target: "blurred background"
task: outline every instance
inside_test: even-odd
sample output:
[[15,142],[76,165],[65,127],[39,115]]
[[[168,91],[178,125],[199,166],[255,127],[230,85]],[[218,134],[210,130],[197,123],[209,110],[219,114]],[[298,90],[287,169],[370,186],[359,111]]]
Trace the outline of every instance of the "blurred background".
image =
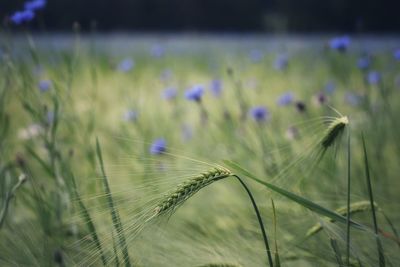
[[[49,0],[45,8],[36,14],[38,18],[29,25],[31,30],[58,31],[70,31],[75,22],[79,23],[83,31],[89,31],[95,27],[100,31],[177,32],[265,32],[291,33],[318,32],[375,33],[397,33],[400,29],[400,22],[398,15],[400,8],[400,1],[394,0],[327,0],[323,1],[315,0],[168,0]],[[1,0],[0,5],[0,17],[6,25],[13,12],[22,8],[24,4],[23,0],[14,1],[8,0]]]

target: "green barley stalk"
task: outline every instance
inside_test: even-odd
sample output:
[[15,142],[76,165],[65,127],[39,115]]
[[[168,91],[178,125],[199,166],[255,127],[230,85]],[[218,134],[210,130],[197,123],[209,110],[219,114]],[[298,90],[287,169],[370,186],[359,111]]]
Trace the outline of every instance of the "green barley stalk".
[[87,228],[88,228],[97,248],[100,253],[100,255],[103,265],[106,266],[107,262],[104,254],[103,253],[102,247],[96,231],[96,229],[88,210],[83,202],[77,189],[77,187],[74,175],[71,172],[72,189],[77,199],[78,203],[83,215],[84,220],[86,223]]
[[161,216],[165,214],[169,214],[175,210],[187,200],[191,197],[197,192],[203,188],[215,182],[228,177],[235,177],[240,183],[247,193],[250,199],[256,214],[259,223],[267,253],[267,256],[270,267],[273,267],[273,262],[269,245],[267,236],[261,216],[255,200],[251,192],[247,186],[241,178],[235,174],[231,173],[231,171],[223,167],[215,167],[215,168],[194,177],[177,186],[174,190],[165,196],[156,207],[154,210],[154,214],[146,221],[149,221],[153,219]]
[[366,147],[364,136],[363,133],[361,136],[362,140],[364,156],[364,161],[366,177],[371,208],[375,234],[378,252],[379,258],[379,263],[380,267],[384,267],[385,265],[385,261],[383,249],[378,233],[378,227],[376,215],[375,210],[371,181],[369,169],[369,165]]
[[113,225],[116,231],[118,238],[119,242],[119,246],[121,247],[124,259],[125,266],[128,267],[132,266],[130,262],[129,254],[128,253],[128,249],[125,238],[122,224],[119,215],[117,208],[114,205],[112,196],[111,191],[109,187],[108,180],[105,171],[102,156],[100,145],[98,140],[96,137],[96,150],[97,156],[99,161],[102,174],[104,190],[106,194],[108,206],[111,214]]

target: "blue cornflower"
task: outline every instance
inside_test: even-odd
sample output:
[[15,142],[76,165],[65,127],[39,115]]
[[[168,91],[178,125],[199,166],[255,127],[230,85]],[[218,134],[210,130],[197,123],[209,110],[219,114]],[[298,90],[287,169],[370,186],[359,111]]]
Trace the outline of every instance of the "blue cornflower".
[[151,144],[150,150],[150,153],[154,155],[159,155],[164,153],[165,151],[166,153],[166,143],[165,139],[161,138],[157,139]]
[[363,57],[359,58],[357,62],[357,67],[362,70],[363,70],[367,69],[370,65],[370,59],[371,58],[363,56],[365,57]]
[[41,80],[38,85],[40,91],[43,92],[47,92],[52,86],[52,82],[49,80]]
[[255,63],[260,62],[262,59],[264,55],[263,55],[262,51],[255,49],[254,49],[250,51],[249,56],[250,60]]
[[150,52],[151,56],[156,57],[154,58],[159,58],[163,56],[164,56],[165,52],[165,48],[162,46],[158,44],[156,44],[151,47]]
[[170,87],[163,90],[162,95],[161,95],[163,99],[168,100],[172,100],[176,98],[177,94],[177,89],[172,87]]
[[277,70],[285,70],[287,67],[289,62],[288,57],[287,55],[283,54],[282,54],[278,56],[277,57],[274,62],[274,68]]
[[339,37],[336,37],[331,39],[329,43],[329,45],[331,48],[332,49],[337,50],[341,52],[345,52],[348,48],[350,44],[351,41],[349,36],[343,36]]
[[361,96],[352,92],[347,92],[345,95],[345,101],[352,106],[358,106],[360,103],[362,99],[361,100]]
[[186,99],[193,101],[200,102],[203,94],[204,92],[204,87],[201,85],[195,85],[197,86],[193,86],[193,87],[186,90],[185,95]]
[[221,95],[222,89],[222,81],[218,79],[215,79],[211,81],[210,86],[210,90],[212,94],[216,97],[219,97]]
[[400,61],[400,48],[399,48],[397,49],[393,52],[393,54],[394,58],[399,61]]
[[262,122],[268,119],[269,116],[269,112],[265,106],[257,106],[252,108],[251,108],[249,112],[250,116],[256,121],[258,122]]
[[10,19],[14,24],[19,25],[25,22],[28,22],[32,20],[35,16],[34,12],[30,10],[26,10],[22,11],[18,11],[13,14]]
[[29,10],[33,11],[43,9],[46,5],[46,0],[33,0],[25,3],[24,8],[25,6],[25,10]]
[[375,71],[370,71],[367,76],[367,80],[369,84],[374,85],[378,84],[381,80],[381,74],[379,72]]
[[138,113],[138,112],[132,109],[128,110],[124,113],[123,118],[125,121],[129,121],[133,122],[137,120],[139,114]]
[[327,82],[324,88],[325,92],[329,94],[331,94],[336,90],[336,86],[334,82],[332,81],[328,81],[330,82]]
[[123,60],[118,64],[118,70],[122,72],[127,72],[131,70],[134,66],[134,61],[132,59],[128,58],[127,58]]
[[277,104],[280,106],[285,106],[289,105],[293,102],[294,96],[295,95],[291,92],[287,92],[283,94],[277,99]]

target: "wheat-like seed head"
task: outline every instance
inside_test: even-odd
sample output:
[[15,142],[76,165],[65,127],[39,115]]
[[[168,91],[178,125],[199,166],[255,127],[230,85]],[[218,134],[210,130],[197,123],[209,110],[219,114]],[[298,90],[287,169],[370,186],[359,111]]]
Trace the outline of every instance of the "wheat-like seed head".
[[[350,206],[350,214],[353,215],[357,213],[359,213],[370,210],[371,209],[371,205],[370,201],[360,201],[358,202],[352,203]],[[308,237],[309,237],[319,232],[324,227],[320,224],[322,223],[318,223],[309,229],[306,235]],[[343,216],[347,215],[347,206],[339,207],[336,211],[337,213]],[[374,202],[374,208],[379,209],[378,205]],[[329,222],[334,222],[334,220],[330,218]]]
[[335,141],[339,135],[343,132],[344,128],[348,125],[349,121],[347,116],[343,116],[338,118],[337,118],[333,121],[329,125],[324,138],[322,139],[321,144],[324,148],[327,148],[331,146]]
[[201,189],[210,184],[214,182],[227,177],[231,175],[231,172],[229,170],[222,167],[217,167],[215,168],[189,179],[182,183],[177,186],[175,190],[165,196],[159,204],[154,210],[156,216],[167,212],[172,211],[192,196]]

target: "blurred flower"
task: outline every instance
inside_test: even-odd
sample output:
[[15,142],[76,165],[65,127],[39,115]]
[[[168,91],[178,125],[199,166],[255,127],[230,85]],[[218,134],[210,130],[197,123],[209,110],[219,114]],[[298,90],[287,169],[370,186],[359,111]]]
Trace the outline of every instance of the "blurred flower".
[[260,122],[267,120],[269,116],[269,112],[266,107],[262,106],[257,106],[252,108],[251,108],[249,112],[250,115],[255,121]]
[[46,0],[33,0],[25,3],[24,8],[25,6],[25,10],[29,10],[33,11],[37,10],[42,9],[46,6]]
[[25,22],[28,22],[32,20],[35,16],[34,12],[30,10],[26,10],[22,11],[18,11],[13,14],[10,19],[14,24],[19,25]]
[[370,71],[367,76],[367,80],[369,84],[374,85],[378,84],[381,80],[381,74],[379,72],[375,71]]
[[164,89],[164,91],[162,93],[162,98],[166,100],[172,100],[176,98],[177,94],[177,89],[172,87],[171,87]]
[[277,104],[280,106],[285,106],[289,105],[293,102],[294,96],[295,95],[291,92],[287,92],[283,94],[277,99]]
[[196,85],[186,90],[185,95],[186,99],[193,101],[200,102],[203,94],[204,93],[204,89],[202,85]]
[[332,49],[337,50],[341,52],[345,52],[348,48],[350,44],[351,41],[349,36],[343,36],[339,37],[336,37],[331,39],[329,43],[329,45],[331,48]]
[[362,70],[363,70],[367,69],[370,65],[370,58],[366,56],[362,57],[360,57],[357,62],[357,67]]
[[41,92],[47,92],[52,86],[52,82],[49,80],[43,80],[39,81],[38,87]]
[[336,86],[334,82],[332,81],[328,81],[330,82],[327,82],[324,88],[325,92],[329,94],[331,94],[336,90]]
[[299,132],[297,128],[293,126],[290,126],[286,131],[286,138],[290,140],[293,140],[298,138],[299,134]]
[[327,98],[325,94],[322,92],[320,92],[314,96],[313,99],[315,104],[319,106],[323,105],[327,102]]
[[160,76],[160,80],[165,81],[166,81],[172,78],[173,74],[172,70],[168,69],[164,69],[166,70],[163,70]]
[[131,109],[129,110],[128,110],[124,113],[123,118],[125,121],[129,121],[133,122],[137,120],[138,116],[139,115],[137,111]]
[[38,124],[31,124],[26,128],[19,130],[17,136],[18,134],[18,138],[24,140],[31,139],[37,136],[41,133],[43,132],[43,127]]
[[296,108],[298,112],[302,113],[306,111],[306,107],[305,103],[301,101],[297,101],[295,104]]
[[166,143],[165,139],[161,138],[157,139],[151,144],[150,150],[150,153],[154,155],[159,155],[164,153],[165,151],[166,153]]
[[193,130],[191,126],[187,124],[183,124],[181,128],[182,139],[185,141],[190,141],[188,140],[192,139],[193,135]]
[[277,70],[285,70],[287,68],[288,64],[288,56],[284,54],[280,54],[282,55],[278,55],[274,62],[274,68]]
[[250,51],[249,56],[250,60],[255,63],[260,62],[263,58],[264,55],[263,55],[262,51],[255,49],[254,49]]
[[400,48],[399,48],[395,50],[393,54],[394,58],[399,61],[400,61]]
[[119,71],[123,72],[127,72],[131,70],[134,66],[134,61],[132,59],[128,58],[127,58],[123,60],[118,64],[118,67],[117,67]]
[[347,92],[345,95],[345,101],[352,106],[358,106],[361,102],[361,96],[352,92]]
[[216,97],[219,97],[221,95],[222,89],[222,81],[218,79],[215,79],[211,81],[210,86],[210,90],[212,94]]
[[165,48],[159,44],[156,44],[151,47],[150,52],[151,56],[156,57],[154,58],[159,58],[164,56],[165,52]]

